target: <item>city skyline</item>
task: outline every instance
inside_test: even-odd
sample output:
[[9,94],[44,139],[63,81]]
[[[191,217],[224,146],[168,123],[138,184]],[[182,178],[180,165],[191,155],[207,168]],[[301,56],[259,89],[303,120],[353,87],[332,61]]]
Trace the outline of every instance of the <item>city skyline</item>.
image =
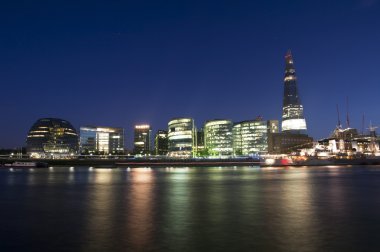
[[210,2],[188,6],[183,3],[155,4],[151,3],[133,4],[114,3],[106,6],[100,3],[89,6],[81,3],[74,9],[66,8],[60,12],[60,4],[22,4],[8,3],[3,9],[2,19],[6,25],[6,36],[0,41],[2,97],[0,101],[3,111],[3,117],[13,122],[9,124],[1,123],[0,148],[23,147],[28,130],[35,120],[46,117],[62,118],[71,122],[78,130],[80,125],[108,125],[125,128],[127,148],[133,141],[133,125],[141,123],[151,124],[153,130],[166,129],[168,120],[177,117],[192,117],[198,125],[215,118],[225,118],[236,122],[256,118],[259,114],[267,120],[274,119],[280,120],[283,94],[284,55],[288,49],[292,49],[309,135],[317,139],[327,136],[334,130],[337,123],[336,104],[340,106],[341,114],[346,114],[346,96],[349,100],[350,125],[360,130],[364,112],[367,129],[370,119],[374,125],[380,124],[376,106],[376,96],[380,81],[378,74],[380,35],[376,28],[380,22],[376,15],[380,4],[376,1],[349,1],[343,6],[336,3],[329,3],[327,8],[321,3],[308,4],[300,2],[286,4],[274,1],[267,3],[214,4]]
[[380,115],[378,105],[380,89],[380,0],[313,1],[253,0],[147,0],[141,1],[123,0],[35,1],[13,0],[0,3],[0,109],[0,196],[1,208],[0,251],[332,251],[380,251],[380,243],[376,231],[380,222],[380,129]]

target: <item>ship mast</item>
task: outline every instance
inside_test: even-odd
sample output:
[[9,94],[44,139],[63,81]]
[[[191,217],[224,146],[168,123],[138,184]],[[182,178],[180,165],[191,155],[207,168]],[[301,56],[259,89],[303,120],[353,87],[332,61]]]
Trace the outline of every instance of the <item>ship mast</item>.
[[347,128],[350,128],[349,112],[348,101],[348,97],[346,97],[346,107],[347,111],[346,118]]
[[342,127],[340,119],[340,116],[338,104],[336,104],[337,114],[338,118],[338,122],[337,127],[339,129]]
[[372,126],[372,122],[370,120],[370,124],[368,129],[370,130],[370,143],[369,148],[372,153],[373,154],[378,151],[379,148],[376,142],[376,128],[379,128],[376,126]]
[[361,133],[363,137],[364,134],[364,129],[365,119],[365,115],[363,112],[362,119],[362,130]]

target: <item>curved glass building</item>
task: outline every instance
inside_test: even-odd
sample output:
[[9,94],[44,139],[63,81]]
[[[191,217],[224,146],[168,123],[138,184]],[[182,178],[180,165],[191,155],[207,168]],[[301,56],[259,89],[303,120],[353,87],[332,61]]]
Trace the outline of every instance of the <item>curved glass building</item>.
[[76,154],[78,150],[78,135],[74,127],[68,121],[56,118],[43,118],[37,120],[33,125],[29,131],[26,142],[27,146],[27,152],[31,157],[40,158],[54,158],[65,157]]
[[193,157],[193,152],[195,145],[195,133],[194,120],[191,118],[176,118],[169,121],[168,126],[168,155],[172,157],[186,158],[187,157]]
[[232,121],[228,120],[212,120],[206,122],[204,126],[204,141],[205,147],[209,156],[228,156],[232,155],[233,149],[233,138],[232,131],[233,125]]

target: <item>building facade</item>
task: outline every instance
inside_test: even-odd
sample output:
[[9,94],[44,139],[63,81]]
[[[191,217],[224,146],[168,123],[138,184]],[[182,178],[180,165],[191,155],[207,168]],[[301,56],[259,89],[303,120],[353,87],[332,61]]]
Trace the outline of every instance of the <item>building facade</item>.
[[303,106],[299,96],[297,84],[297,79],[292,55],[290,51],[285,56],[286,67],[285,65],[284,90],[283,104],[282,121],[282,132],[300,133],[304,133],[307,129],[305,118],[304,119]]
[[93,126],[84,126],[80,128],[80,152],[85,155],[92,154],[98,155],[113,154],[124,154],[124,129],[122,128],[107,127]]
[[191,118],[176,118],[169,121],[168,126],[168,155],[171,157],[183,158],[194,157],[194,148],[196,145],[196,139],[195,135],[196,133],[194,124],[194,120]]
[[268,134],[269,132],[278,130],[278,121],[274,120],[266,121],[260,118],[253,120],[243,121],[235,124],[233,127],[233,151],[235,156],[243,155],[264,154],[268,153]]
[[294,133],[288,132],[283,132],[281,133],[272,133],[269,135],[268,144],[268,152],[271,154],[290,154],[290,153],[299,151],[302,149],[307,148],[311,148],[313,144],[313,138],[305,134]]
[[144,155],[151,154],[152,149],[151,148],[151,129],[150,125],[146,124],[142,124],[140,125],[135,125],[134,132],[134,149],[133,153],[136,155]]
[[207,152],[208,156],[231,156],[233,151],[233,142],[232,129],[233,125],[232,121],[228,120],[212,120],[206,122],[204,126],[204,145]]
[[26,142],[27,146],[27,153],[30,157],[37,158],[62,158],[71,156],[77,154],[78,150],[78,135],[74,127],[68,121],[56,118],[43,118],[37,120],[30,129],[28,133]]
[[155,136],[155,155],[166,155],[168,152],[168,132],[165,130],[158,130]]
[[278,133],[279,131],[279,121],[277,120],[269,120],[267,121],[268,129],[268,134],[273,133]]

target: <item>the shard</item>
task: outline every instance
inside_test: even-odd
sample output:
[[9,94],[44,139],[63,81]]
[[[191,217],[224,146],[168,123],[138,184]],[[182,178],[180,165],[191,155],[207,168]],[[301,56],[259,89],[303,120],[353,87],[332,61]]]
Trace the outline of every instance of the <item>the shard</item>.
[[297,79],[294,66],[292,54],[289,50],[285,57],[286,65],[285,69],[284,86],[283,108],[282,119],[282,131],[285,132],[300,133],[304,133],[307,129],[305,120],[303,112],[303,108],[298,92],[297,83]]

